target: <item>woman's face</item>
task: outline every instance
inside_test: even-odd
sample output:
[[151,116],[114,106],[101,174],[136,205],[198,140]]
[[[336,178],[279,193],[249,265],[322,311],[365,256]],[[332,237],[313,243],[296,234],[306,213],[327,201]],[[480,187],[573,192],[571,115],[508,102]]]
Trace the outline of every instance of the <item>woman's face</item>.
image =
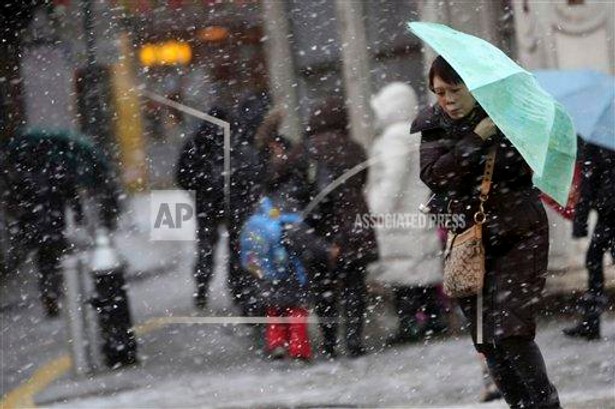
[[450,84],[443,81],[438,75],[433,78],[433,88],[436,95],[439,106],[453,119],[461,119],[468,115],[473,109],[475,105],[475,99],[469,91],[465,84]]

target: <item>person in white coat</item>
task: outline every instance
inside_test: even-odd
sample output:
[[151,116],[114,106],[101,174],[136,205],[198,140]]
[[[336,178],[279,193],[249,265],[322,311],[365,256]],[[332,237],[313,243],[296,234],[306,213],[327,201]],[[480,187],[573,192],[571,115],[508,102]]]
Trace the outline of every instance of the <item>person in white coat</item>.
[[[401,82],[393,82],[381,89],[371,100],[371,106],[375,116],[376,125],[380,132],[375,139],[369,157],[375,160],[371,167],[367,194],[372,220],[376,221],[376,229],[380,258],[377,266],[372,271],[370,280],[391,288],[395,296],[395,306],[399,319],[398,331],[388,342],[392,344],[414,341],[431,332],[441,332],[445,329],[441,321],[436,289],[441,280],[441,243],[433,226],[429,226],[429,219],[419,211],[419,206],[428,201],[431,193],[420,179],[419,151],[420,135],[410,135],[410,125],[416,114],[418,101],[413,87]],[[417,322],[417,315],[422,311],[427,320],[421,323]]]

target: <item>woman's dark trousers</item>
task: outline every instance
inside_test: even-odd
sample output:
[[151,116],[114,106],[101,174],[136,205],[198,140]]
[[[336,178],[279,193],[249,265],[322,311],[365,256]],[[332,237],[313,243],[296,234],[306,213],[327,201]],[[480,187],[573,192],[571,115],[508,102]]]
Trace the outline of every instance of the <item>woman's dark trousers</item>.
[[588,272],[588,287],[590,294],[601,297],[604,293],[604,271],[603,262],[604,254],[608,251],[612,253],[615,249],[615,213],[608,215],[599,215],[598,221],[595,227],[587,253],[586,258],[586,265]]
[[511,337],[499,341],[494,344],[482,344],[476,346],[477,350],[485,355],[490,372],[496,384],[502,393],[507,403],[511,408],[540,409],[559,409],[560,405],[557,391],[549,381],[544,361],[539,349],[533,340],[520,337]]
[[604,253],[609,252],[612,254],[615,250],[615,213],[611,214],[599,214],[597,223],[594,229],[589,247],[586,256],[586,266],[588,273],[588,291],[582,298],[580,304],[583,316],[581,323],[576,327],[563,331],[569,335],[575,335],[574,332],[578,332],[583,334],[590,339],[598,339],[600,336],[600,316],[607,303],[604,291]]
[[198,228],[197,258],[193,273],[195,280],[196,287],[195,302],[199,308],[204,308],[207,303],[207,296],[209,284],[213,273],[214,263],[214,254],[215,248],[219,240],[218,228],[221,221],[211,213],[207,215],[201,215],[197,218]]
[[[207,295],[210,281],[213,274],[215,249],[220,237],[218,229],[225,221],[220,211],[216,212],[214,208],[205,213],[200,213],[197,218],[198,228],[197,260],[194,269],[194,275],[196,286],[195,302],[198,308],[204,308],[207,303]],[[256,294],[254,280],[251,275],[243,270],[240,263],[239,253],[240,249],[239,238],[242,225],[240,221],[226,224],[229,236],[228,263],[228,278],[227,283],[232,295],[233,302],[241,308],[244,315],[258,315],[263,312],[261,303]]]
[[62,258],[66,247],[65,242],[59,235],[49,235],[53,238],[45,238],[36,251],[36,262],[38,270],[39,288],[42,303],[45,311],[48,316],[56,316],[59,312],[59,299],[62,295],[62,284],[63,280],[62,273]]
[[359,261],[355,262],[344,263],[333,271],[329,271],[314,278],[314,286],[316,306],[315,310],[317,315],[323,321],[320,325],[323,338],[323,344],[322,349],[325,354],[331,357],[335,355],[335,348],[337,344],[337,338],[339,314],[338,303],[343,311],[346,347],[351,356],[357,356],[364,353],[362,338],[367,300],[367,289],[365,280],[366,272],[365,265]]

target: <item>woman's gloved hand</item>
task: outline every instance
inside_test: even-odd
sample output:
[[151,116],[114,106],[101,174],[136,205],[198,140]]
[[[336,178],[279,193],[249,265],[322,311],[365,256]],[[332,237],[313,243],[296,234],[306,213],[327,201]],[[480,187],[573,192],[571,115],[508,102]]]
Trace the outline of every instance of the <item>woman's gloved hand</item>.
[[495,135],[497,131],[497,128],[493,121],[488,116],[478,123],[474,130],[474,131],[481,139],[486,140],[491,137]]

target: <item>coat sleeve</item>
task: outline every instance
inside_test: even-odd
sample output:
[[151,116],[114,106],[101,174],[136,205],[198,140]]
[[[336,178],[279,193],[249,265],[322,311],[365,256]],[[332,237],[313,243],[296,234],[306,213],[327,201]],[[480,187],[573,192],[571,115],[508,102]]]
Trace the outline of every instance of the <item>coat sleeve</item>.
[[434,193],[447,193],[454,196],[458,187],[463,185],[462,181],[468,176],[474,174],[481,160],[483,151],[483,140],[472,131],[462,134],[456,143],[449,145],[444,141],[445,135],[441,128],[422,131],[420,150],[420,178]]
[[496,143],[498,147],[495,161],[496,165],[493,178],[496,180],[514,181],[531,183],[531,179],[533,173],[530,167],[519,152],[510,141],[502,134],[499,131],[497,136],[493,138],[494,143]]

